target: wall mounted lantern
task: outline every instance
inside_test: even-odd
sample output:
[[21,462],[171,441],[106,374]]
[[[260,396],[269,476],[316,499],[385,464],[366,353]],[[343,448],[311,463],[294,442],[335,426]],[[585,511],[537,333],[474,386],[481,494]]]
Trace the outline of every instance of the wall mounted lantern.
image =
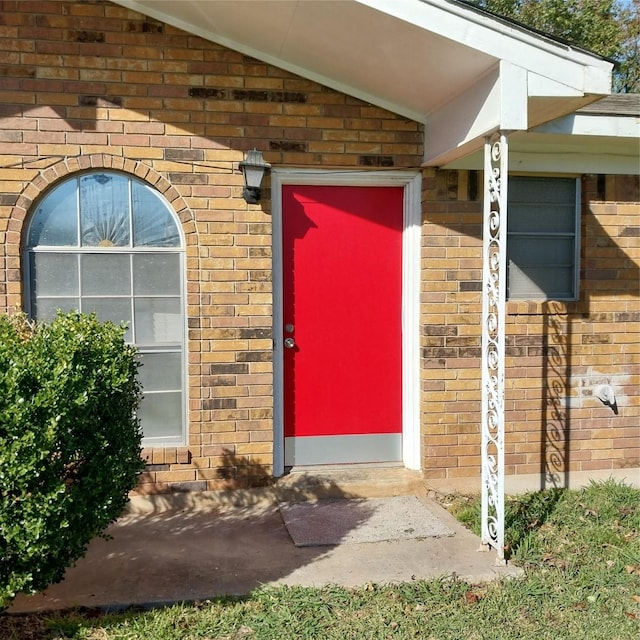
[[248,152],[245,158],[239,165],[243,173],[245,185],[243,191],[243,197],[248,204],[256,204],[260,201],[261,193],[261,183],[265,173],[270,170],[271,165],[264,160],[261,151],[254,149]]

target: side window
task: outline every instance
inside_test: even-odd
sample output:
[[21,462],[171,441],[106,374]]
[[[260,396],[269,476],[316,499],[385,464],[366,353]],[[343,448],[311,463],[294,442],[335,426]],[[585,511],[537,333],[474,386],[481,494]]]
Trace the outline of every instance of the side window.
[[508,280],[507,295],[509,299],[541,299],[574,300],[578,298],[579,266],[579,200],[578,180],[571,178],[515,177],[509,177],[508,204],[508,229],[507,246]]
[[46,321],[54,317],[57,309],[96,313],[101,320],[128,324],[126,339],[138,347],[142,364],[140,374],[144,395],[139,412],[143,433],[143,443],[147,446],[183,443],[185,435],[183,248],[178,223],[169,205],[159,193],[142,181],[120,173],[106,171],[86,173],[66,179],[52,188],[37,205],[31,216],[24,255],[28,311],[34,319]]

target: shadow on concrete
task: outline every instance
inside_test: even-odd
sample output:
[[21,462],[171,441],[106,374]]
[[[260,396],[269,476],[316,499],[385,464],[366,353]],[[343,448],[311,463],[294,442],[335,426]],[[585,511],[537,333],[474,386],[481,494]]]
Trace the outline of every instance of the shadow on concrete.
[[[342,526],[339,543],[331,546],[296,547],[288,534],[278,507],[281,501],[363,497],[364,475],[350,486],[343,484],[342,473],[293,473],[283,480],[256,489],[134,497],[127,513],[108,530],[111,539],[93,539],[86,556],[67,572],[64,581],[35,596],[19,596],[10,609],[6,621],[21,613],[82,608],[91,610],[157,606],[178,602],[198,602],[225,596],[244,596],[259,587],[281,585],[312,587],[331,585],[359,587],[369,584],[388,584],[455,576],[475,584],[522,573],[517,567],[496,565],[493,553],[478,553],[480,539],[463,527],[441,506],[414,491],[415,485],[411,480],[392,481],[393,473],[384,469],[369,470],[368,484],[372,486],[374,477],[380,476],[387,495],[415,495],[435,519],[454,534],[436,538],[395,539],[368,543],[348,543],[349,533],[371,519],[374,508],[364,500],[354,500],[355,510]],[[229,464],[243,464],[243,459],[229,454]]]
[[[11,613],[72,607],[122,607],[132,604],[145,605],[206,599],[218,596],[246,594],[263,585],[277,582],[301,567],[311,565],[331,549],[314,547],[299,549],[293,546],[278,509],[278,502],[353,497],[330,479],[299,474],[278,488],[272,486],[245,490],[139,496],[133,498],[126,513],[107,530],[108,539],[97,538],[92,541],[85,557],[67,571],[63,581],[36,595],[18,597],[10,609]],[[356,511],[345,525],[344,535],[367,520],[372,512],[364,500],[355,504]],[[227,467],[247,466],[247,461],[227,453]],[[268,469],[262,468],[265,479],[270,477]],[[254,475],[258,469],[255,464],[251,468]]]

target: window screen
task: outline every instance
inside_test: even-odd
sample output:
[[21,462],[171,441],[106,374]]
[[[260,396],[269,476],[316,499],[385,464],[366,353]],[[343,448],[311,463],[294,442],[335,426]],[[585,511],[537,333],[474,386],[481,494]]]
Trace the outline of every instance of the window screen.
[[139,412],[145,445],[184,443],[185,404],[184,383],[184,344],[183,261],[181,237],[174,213],[159,193],[140,180],[115,172],[91,172],[64,180],[49,191],[36,207],[29,224],[25,261],[30,315],[44,322],[54,318],[57,310],[95,312],[100,320],[129,325],[124,338],[138,347],[141,362],[140,375],[144,395]]
[[508,266],[508,298],[513,299],[551,299],[572,300],[578,297],[578,273],[579,257],[577,180],[570,178],[517,177],[509,177],[507,258]]

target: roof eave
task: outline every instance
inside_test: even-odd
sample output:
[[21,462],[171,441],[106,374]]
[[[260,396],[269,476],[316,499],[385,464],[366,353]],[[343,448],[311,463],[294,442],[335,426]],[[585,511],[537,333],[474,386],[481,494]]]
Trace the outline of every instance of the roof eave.
[[[424,164],[439,165],[450,163],[480,147],[485,136],[496,130],[523,131],[571,112],[610,92],[612,64],[601,58],[473,9],[458,0],[342,0],[338,2],[311,0],[225,2],[221,0],[183,0],[177,3],[154,0],[113,0],[116,3],[206,39],[426,125]],[[247,11],[253,12],[253,20],[246,21]]]

